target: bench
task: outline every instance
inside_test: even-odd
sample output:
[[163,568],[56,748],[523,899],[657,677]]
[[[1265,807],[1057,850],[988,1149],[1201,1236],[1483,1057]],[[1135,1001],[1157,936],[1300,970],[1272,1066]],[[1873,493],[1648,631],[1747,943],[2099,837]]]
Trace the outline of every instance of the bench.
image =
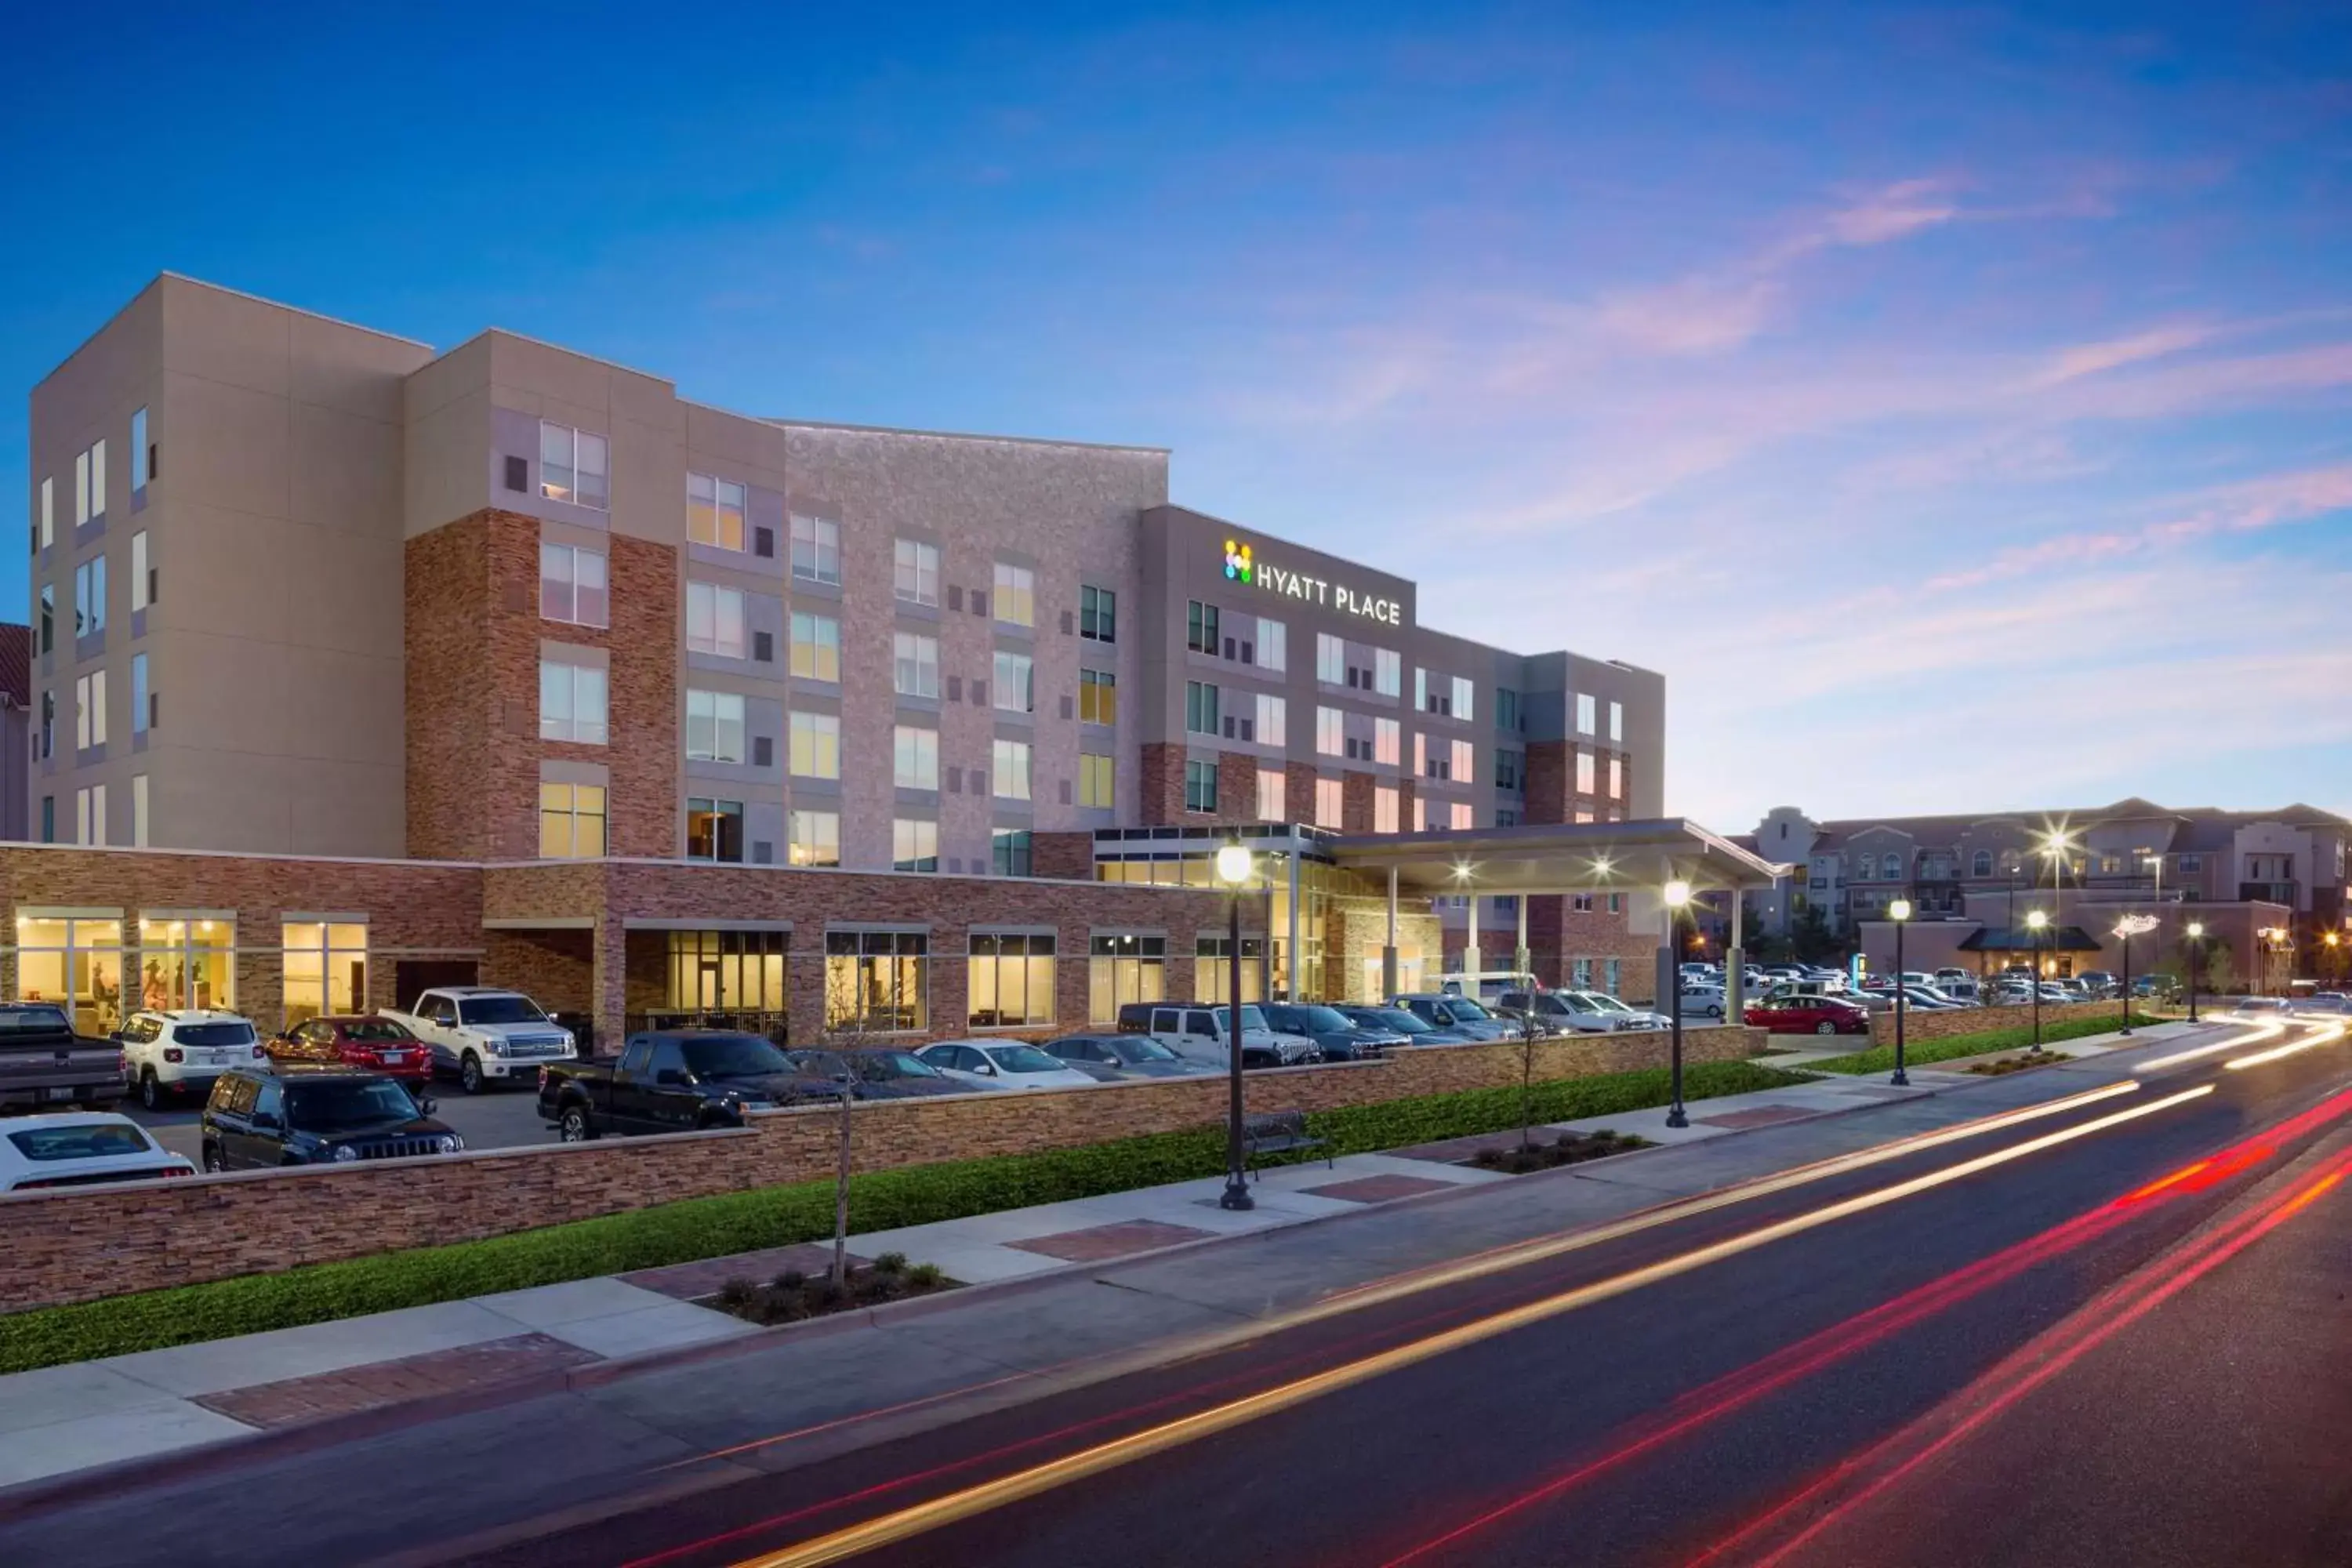
[[[1258,1155],[1325,1147],[1328,1141],[1307,1132],[1305,1114],[1299,1110],[1246,1114],[1242,1124],[1244,1164]],[[1327,1168],[1335,1168],[1327,1152]]]

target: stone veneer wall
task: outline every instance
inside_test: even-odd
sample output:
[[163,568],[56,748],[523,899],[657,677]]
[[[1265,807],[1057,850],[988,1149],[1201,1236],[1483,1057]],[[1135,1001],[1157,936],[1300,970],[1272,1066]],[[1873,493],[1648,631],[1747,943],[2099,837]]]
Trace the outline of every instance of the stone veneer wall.
[[[608,538],[609,628],[547,621],[539,615],[540,521],[528,516],[491,508],[406,541],[404,607],[408,853],[424,858],[465,859],[529,858],[539,854],[538,791],[541,759],[581,761],[608,769],[608,847],[615,855],[669,856],[681,845],[678,659],[681,593],[677,552],[668,546],[616,534]],[[604,746],[539,739],[539,668],[542,641],[602,649],[607,656],[610,742]]]
[[[2010,1027],[2031,1027],[2034,1009],[2029,1005],[1935,1011],[1906,1009],[1905,1029],[1906,1043]],[[2112,1019],[2119,1028],[2122,1005],[2118,1002],[2042,1007],[2041,1013],[2045,1027],[2055,1021],[2077,1019],[2094,1014]],[[1872,1044],[1891,1046],[1895,1038],[1895,1016],[1891,1010],[1871,1016]]]
[[[0,1197],[0,1225],[10,1243],[0,1254],[0,1310],[19,1310],[404,1248],[472,1239],[704,1195],[827,1176],[836,1161],[837,1111],[830,1108],[759,1114],[746,1130],[332,1167],[249,1173]],[[1193,1079],[1110,1084],[1051,1094],[992,1094],[859,1104],[855,1111],[854,1160],[861,1171],[1078,1146],[1127,1136],[1218,1124],[1223,1116],[1224,1079]],[[1251,1110],[1313,1110],[1519,1082],[1521,1046],[1503,1044],[1405,1050],[1383,1061],[1252,1073],[1246,1088]],[[1535,1076],[1545,1079],[1657,1067],[1666,1060],[1666,1037],[1650,1032],[1538,1042]],[[1760,1031],[1721,1027],[1685,1031],[1687,1061],[1745,1059],[1764,1046]]]

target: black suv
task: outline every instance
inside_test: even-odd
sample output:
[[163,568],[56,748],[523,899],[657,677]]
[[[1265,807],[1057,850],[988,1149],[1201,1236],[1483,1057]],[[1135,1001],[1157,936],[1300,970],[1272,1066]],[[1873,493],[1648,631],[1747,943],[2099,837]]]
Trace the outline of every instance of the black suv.
[[431,1118],[433,1100],[417,1099],[396,1079],[382,1074],[342,1070],[311,1071],[292,1068],[278,1073],[241,1068],[229,1069],[215,1081],[201,1121],[202,1168],[210,1172],[455,1153],[464,1148],[462,1139],[446,1125]]

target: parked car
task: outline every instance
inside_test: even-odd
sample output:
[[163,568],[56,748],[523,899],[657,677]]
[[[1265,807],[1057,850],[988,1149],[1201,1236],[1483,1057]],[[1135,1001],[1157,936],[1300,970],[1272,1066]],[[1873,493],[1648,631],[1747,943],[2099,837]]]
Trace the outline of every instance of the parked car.
[[982,1039],[937,1042],[921,1047],[913,1054],[964,1089],[1040,1090],[1091,1086],[1099,1080],[1025,1042]]
[[2120,982],[2114,973],[2103,971],[2090,971],[2074,977],[2094,997],[2104,998],[2116,996],[2120,991]]
[[432,1051],[436,1071],[456,1074],[466,1094],[478,1094],[495,1082],[536,1086],[542,1064],[577,1059],[576,1043],[571,1031],[552,1022],[533,1000],[517,992],[485,986],[456,986],[426,990],[408,1011],[390,1011],[383,1015],[422,1038]]
[[[1229,1007],[1155,1003],[1121,1005],[1118,1019],[1120,1032],[1148,1034],[1181,1055],[1224,1070],[1229,1060],[1225,1032]],[[1321,1050],[1309,1038],[1273,1031],[1257,1004],[1244,1004],[1242,1009],[1241,1053],[1244,1068],[1306,1065],[1322,1060]]]
[[1636,1007],[1610,994],[1586,990],[1576,994],[1604,1015],[1615,1019],[1631,1020],[1612,1026],[1655,1029],[1670,1028],[1673,1021],[1668,1015],[1655,1010]]
[[1441,1028],[1407,1009],[1361,1005],[1334,1005],[1342,1015],[1368,1026],[1394,1029],[1412,1046],[1437,1046],[1473,1043],[1473,1037],[1451,1026]]
[[163,1151],[144,1130],[123,1115],[110,1112],[75,1111],[22,1116],[0,1123],[0,1194],[194,1175],[195,1166],[184,1157]]
[[540,1113],[565,1142],[580,1142],[604,1135],[675,1132],[741,1125],[745,1111],[837,1093],[831,1079],[799,1068],[763,1037],[736,1031],[648,1031],[630,1036],[618,1057],[545,1064],[537,1086]]
[[2132,985],[2133,995],[2137,998],[2159,1000],[2168,999],[2179,992],[2180,986],[2168,976],[2161,974],[2145,974],[2135,977]]
[[78,1036],[64,1010],[50,1003],[0,1004],[0,1106],[61,1106],[78,1104],[93,1110],[118,1102],[127,1090],[123,1051],[118,1041]]
[[1099,1081],[1118,1081],[1139,1079],[1214,1077],[1219,1070],[1207,1063],[1185,1058],[1148,1035],[1108,1033],[1069,1036],[1045,1042],[1040,1049]]
[[232,1013],[192,1009],[138,1012],[126,1018],[115,1037],[121,1047],[125,1072],[144,1108],[160,1110],[173,1098],[207,1096],[217,1079],[233,1068],[268,1071],[268,1056],[252,1023]]
[[1507,1037],[1513,1032],[1507,1021],[1492,1016],[1481,1004],[1462,996],[1439,994],[1402,994],[1391,999],[1391,1005],[1409,1011],[1434,1026],[1458,1029],[1472,1039],[1491,1040]]
[[431,1080],[434,1057],[424,1042],[404,1026],[390,1018],[373,1016],[314,1016],[266,1043],[265,1049],[273,1062],[326,1063],[380,1072],[421,1085]]
[[782,1053],[805,1079],[822,1078],[836,1089],[845,1084],[857,1100],[895,1100],[967,1092],[967,1089],[909,1050],[885,1047],[833,1049],[796,1048]]
[[1305,1037],[1314,1042],[1328,1062],[1376,1058],[1390,1047],[1409,1044],[1406,1037],[1392,1028],[1366,1026],[1326,1005],[1268,1003],[1260,1005],[1270,1027],[1279,1033]]
[[1657,1027],[1654,1016],[1643,1014],[1595,993],[1559,990],[1531,993],[1507,992],[1497,1006],[1508,1016],[1520,1016],[1532,1009],[1539,1020],[1560,1032],[1599,1033]]
[[291,1066],[278,1074],[263,1066],[231,1068],[217,1079],[199,1123],[203,1166],[207,1172],[451,1154],[463,1150],[463,1141],[454,1130],[432,1117],[433,1100],[418,1098],[399,1080],[379,1073]]
[[1719,1020],[1724,1017],[1727,1004],[1727,991],[1719,985],[1685,985],[1679,990],[1678,998],[1682,1016],[1686,1019],[1696,1016]]
[[1763,1028],[1773,1033],[1799,1033],[1829,1036],[1870,1034],[1869,1014],[1864,1007],[1845,999],[1819,994],[1767,997],[1747,1009],[1744,1021],[1750,1026]]
[[1854,994],[1842,978],[1828,980],[1806,978],[1777,982],[1767,989],[1759,1000],[1768,1000],[1832,995],[1851,997]]

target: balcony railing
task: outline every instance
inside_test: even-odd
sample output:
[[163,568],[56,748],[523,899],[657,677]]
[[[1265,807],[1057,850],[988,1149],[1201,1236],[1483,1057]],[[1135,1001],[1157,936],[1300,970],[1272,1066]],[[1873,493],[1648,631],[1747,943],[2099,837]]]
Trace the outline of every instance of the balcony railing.
[[2299,883],[2294,880],[2242,882],[2238,886],[2240,901],[2265,901],[2292,907],[2295,905]]

